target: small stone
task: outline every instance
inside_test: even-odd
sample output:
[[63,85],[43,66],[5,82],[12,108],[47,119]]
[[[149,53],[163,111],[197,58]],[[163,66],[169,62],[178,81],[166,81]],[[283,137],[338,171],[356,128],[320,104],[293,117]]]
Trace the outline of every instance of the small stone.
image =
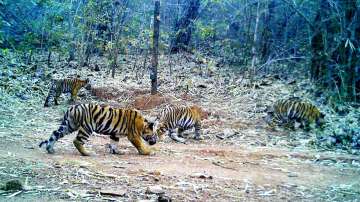
[[229,128],[225,128],[223,131],[224,136],[227,137],[233,136],[235,133],[232,129]]
[[208,175],[201,173],[195,173],[191,176],[194,177],[202,179],[212,179],[214,178],[210,175]]
[[294,173],[288,173],[288,177],[298,177],[298,174]]
[[120,196],[121,197],[126,195],[127,191],[125,190],[119,190],[107,189],[105,190],[101,190],[100,193],[102,195],[116,196]]
[[171,202],[172,200],[169,196],[161,195],[158,197],[158,202]]
[[95,64],[95,66],[94,71],[98,71],[96,72],[100,71],[100,68],[98,64]]
[[22,183],[18,180],[11,180],[7,182],[6,181],[5,187],[4,185],[1,189],[6,191],[13,190],[22,190],[23,188],[23,187]]
[[148,187],[145,193],[148,194],[159,194],[157,195],[161,194],[164,194],[165,192],[161,186],[160,185],[156,185],[154,186]]
[[161,174],[161,172],[157,170],[156,170],[152,172],[150,172],[148,173],[156,176],[160,176]]

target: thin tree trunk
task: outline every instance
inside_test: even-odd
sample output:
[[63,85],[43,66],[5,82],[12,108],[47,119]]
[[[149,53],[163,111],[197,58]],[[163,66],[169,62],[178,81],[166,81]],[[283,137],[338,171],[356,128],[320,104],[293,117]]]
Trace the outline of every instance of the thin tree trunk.
[[30,65],[28,64],[30,64],[32,60],[32,56],[33,52],[31,49],[30,52],[28,56],[26,64]]
[[152,67],[150,72],[151,86],[151,94],[156,94],[157,92],[157,77],[158,57],[159,52],[158,47],[159,35],[160,19],[160,1],[158,0],[155,1],[154,17],[154,21],[153,38],[153,45],[152,56],[153,54],[152,63]]
[[[76,17],[80,7],[82,3],[82,1],[79,1],[75,11],[74,16],[71,17],[73,18],[71,24],[69,21],[69,26],[68,28],[69,32],[72,36],[72,41],[70,42],[69,51],[69,55],[68,62],[73,61],[75,58],[76,43],[75,45],[76,38],[76,34],[74,32],[73,27],[74,29],[75,17]],[[69,20],[70,22],[70,19]]]
[[251,71],[251,78],[252,80],[256,73],[256,69],[255,64],[257,61],[257,53],[256,49],[258,34],[258,29],[260,14],[260,3],[258,0],[257,4],[257,8],[256,19],[254,33],[252,49],[252,56]]
[[51,64],[51,54],[52,54],[51,50],[49,50],[47,62],[47,64],[48,68]]

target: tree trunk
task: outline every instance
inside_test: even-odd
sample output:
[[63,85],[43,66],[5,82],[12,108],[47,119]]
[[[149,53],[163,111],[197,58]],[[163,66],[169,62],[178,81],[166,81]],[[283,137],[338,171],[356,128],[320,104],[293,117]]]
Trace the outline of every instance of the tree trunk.
[[260,14],[260,3],[258,0],[257,5],[257,9],[255,25],[253,41],[252,50],[252,57],[251,70],[251,80],[256,74],[256,68],[255,64],[257,61],[257,52],[256,48],[258,35],[258,29]]
[[51,63],[51,57],[52,53],[50,49],[48,53],[47,66],[50,67]]
[[200,5],[200,0],[190,0],[188,8],[184,16],[176,23],[175,28],[175,36],[171,43],[171,47],[170,52],[172,53],[176,53],[180,51],[180,50],[187,51],[188,51],[188,46],[190,43],[191,36],[192,32],[192,27],[193,23],[197,17]]
[[270,50],[272,45],[272,41],[271,39],[272,35],[272,31],[271,27],[272,25],[272,21],[274,17],[274,12],[276,5],[276,4],[275,0],[271,0],[268,5],[267,12],[267,13],[264,17],[264,27],[262,35],[262,40],[261,45],[262,43],[261,52],[261,60],[265,61],[268,60],[268,59],[270,55]]
[[32,56],[33,52],[34,51],[30,50],[29,53],[26,64],[29,65],[30,64],[32,60]]
[[115,75],[115,71],[119,66],[119,64],[117,63],[119,55],[120,47],[120,39],[122,35],[123,27],[127,13],[125,12],[129,1],[122,1],[122,4],[119,4],[116,0],[113,4],[113,5],[110,29],[111,34],[110,35],[113,46],[111,50],[110,55],[112,63],[112,77],[113,79]]
[[69,62],[74,60],[75,58],[75,48],[76,50],[75,41],[75,37],[74,37],[72,42],[70,42],[69,56],[68,61]]
[[153,43],[152,56],[153,54],[152,61],[152,67],[150,72],[151,86],[151,94],[156,94],[157,92],[157,77],[158,57],[159,52],[158,47],[159,35],[160,19],[160,1],[158,0],[155,1],[154,17],[154,21],[153,38]]
[[317,25],[317,29],[312,28],[313,34],[311,41],[312,54],[311,63],[311,68],[310,72],[311,76],[311,79],[319,84],[326,86],[327,85],[324,77],[326,74],[326,64],[328,59],[327,56],[325,49],[325,44],[327,39],[325,34],[327,30],[326,26],[324,25],[323,24],[323,12],[327,13],[329,9],[329,6],[327,2],[328,1],[322,0],[319,1],[320,6],[317,11],[314,22],[311,24],[316,25]]

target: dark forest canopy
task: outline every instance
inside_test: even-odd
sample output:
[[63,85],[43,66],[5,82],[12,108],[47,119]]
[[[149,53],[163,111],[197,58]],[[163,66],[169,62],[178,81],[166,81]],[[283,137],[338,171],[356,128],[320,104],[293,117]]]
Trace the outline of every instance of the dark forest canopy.
[[[306,74],[322,87],[320,91],[325,89],[341,101],[358,102],[360,97],[360,71],[359,59],[360,16],[359,1],[351,0],[260,0],[230,0],[226,1],[212,0],[169,0],[160,2],[160,26],[159,49],[160,54],[176,53],[181,51],[219,57],[221,63],[231,65],[242,70],[248,70],[254,76],[273,72],[275,68],[267,68],[279,64],[286,64],[287,68],[286,72],[300,71]],[[154,1],[146,0],[42,0],[0,0],[0,46],[4,55],[8,49],[19,51],[31,56],[34,52],[47,54],[58,53],[69,61],[76,60],[85,67],[94,55],[107,56],[113,68],[117,66],[118,55],[135,54],[148,54],[152,46]]]

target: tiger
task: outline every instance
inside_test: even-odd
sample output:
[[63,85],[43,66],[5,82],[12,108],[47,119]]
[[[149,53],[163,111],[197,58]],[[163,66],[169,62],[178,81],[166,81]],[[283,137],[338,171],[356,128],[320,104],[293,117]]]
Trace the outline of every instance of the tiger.
[[[182,136],[182,132],[186,130],[195,127],[195,133],[194,140],[201,140],[200,134],[201,126],[201,109],[197,106],[175,106],[173,107],[167,107],[161,111],[160,115],[157,119],[155,130],[157,135],[160,139],[164,139],[164,134],[167,130],[169,133],[170,138],[178,142],[185,143],[185,139]],[[175,134],[175,129],[178,128],[178,134]]]
[[278,100],[274,105],[267,110],[267,115],[264,120],[271,126],[279,125],[282,126],[290,126],[293,130],[295,122],[300,123],[300,127],[306,130],[310,130],[310,125],[315,122],[315,126],[322,128],[325,122],[325,115],[321,112],[320,112],[318,108],[312,104],[304,101],[297,97],[290,97],[292,98],[282,99]]
[[44,107],[48,107],[51,105],[49,104],[51,100],[54,100],[55,105],[59,105],[58,100],[59,96],[63,93],[71,93],[71,99],[72,101],[76,101],[78,92],[83,86],[87,89],[91,88],[89,79],[83,80],[75,78],[76,79],[54,79],[52,82],[51,87],[45,101]]
[[117,149],[117,144],[121,135],[126,135],[128,139],[141,155],[149,155],[151,152],[150,148],[146,146],[142,140],[143,138],[149,145],[153,145],[157,142],[157,137],[154,133],[154,123],[150,122],[141,115],[138,111],[130,109],[113,108],[109,106],[102,106],[94,104],[78,104],[72,106],[66,111],[61,124],[59,128],[52,133],[48,140],[42,141],[39,145],[40,148],[45,145],[47,152],[51,154],[55,152],[54,147],[55,142],[66,135],[76,131],[78,131],[77,135],[73,142],[74,145],[81,155],[86,156],[91,156],[90,152],[86,151],[84,145],[92,134],[94,132],[101,134],[110,136],[110,146],[109,144],[110,153],[115,154],[121,154]]

